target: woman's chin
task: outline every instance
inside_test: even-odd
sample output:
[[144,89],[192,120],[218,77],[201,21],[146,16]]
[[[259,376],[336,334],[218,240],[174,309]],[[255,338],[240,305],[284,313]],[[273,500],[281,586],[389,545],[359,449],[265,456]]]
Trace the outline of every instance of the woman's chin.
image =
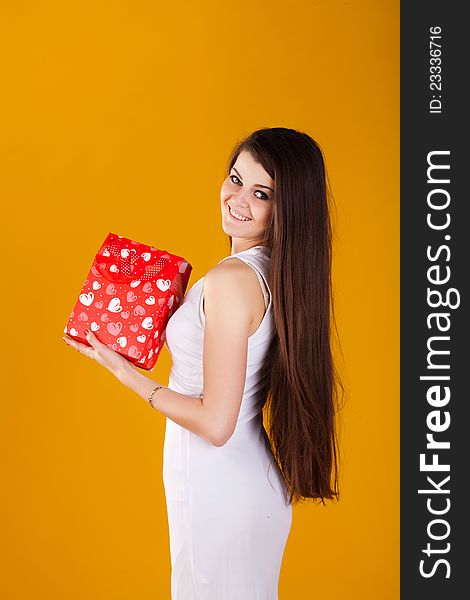
[[240,231],[239,230],[236,223],[233,223],[225,214],[222,219],[222,225],[224,232],[228,235],[233,235]]

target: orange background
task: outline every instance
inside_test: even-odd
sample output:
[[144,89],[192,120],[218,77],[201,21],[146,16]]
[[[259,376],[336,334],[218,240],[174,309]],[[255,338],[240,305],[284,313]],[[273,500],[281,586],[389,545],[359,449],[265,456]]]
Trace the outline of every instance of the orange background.
[[[306,131],[323,146],[336,204],[334,274],[336,311],[344,358],[343,375],[347,389],[342,428],[341,500],[326,507],[297,504],[281,571],[280,600],[327,597],[331,600],[399,598],[399,2],[321,0],[212,2],[92,1],[75,2],[4,2],[0,10],[1,102],[0,162],[3,227],[2,327],[1,482],[0,506],[2,518],[0,594],[7,599],[138,600],[170,598],[170,559],[162,469],[164,418],[100,366],[66,346],[60,338],[96,251],[109,231],[186,256],[193,266],[190,286],[230,250],[221,226],[219,194],[227,158],[235,142],[260,126],[286,126]],[[171,359],[165,346],[151,378],[166,385]]]

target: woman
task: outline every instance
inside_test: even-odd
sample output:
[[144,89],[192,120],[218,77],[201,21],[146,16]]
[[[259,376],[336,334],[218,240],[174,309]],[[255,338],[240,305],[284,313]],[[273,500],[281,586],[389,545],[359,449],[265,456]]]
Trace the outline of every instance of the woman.
[[[335,421],[336,377],[330,345],[331,275],[331,232],[322,152],[311,137],[290,128],[264,128],[252,133],[233,150],[221,191],[222,228],[230,239],[231,253],[192,286],[166,326],[166,341],[173,360],[168,386],[158,385],[89,332],[86,338],[92,347],[67,339],[68,343],[110,370],[121,381],[166,416],[163,474],[168,514],[172,571],[171,586],[172,600],[277,600],[278,582],[283,553],[292,522],[292,501],[337,499],[337,446]],[[266,412],[269,436],[263,426],[263,406]]]

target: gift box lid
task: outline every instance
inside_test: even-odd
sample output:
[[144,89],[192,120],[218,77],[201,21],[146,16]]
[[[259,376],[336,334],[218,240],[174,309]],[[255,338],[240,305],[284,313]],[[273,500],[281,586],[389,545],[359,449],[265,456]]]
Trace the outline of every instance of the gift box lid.
[[164,249],[162,250],[150,245],[140,243],[120,235],[110,232],[95,256],[93,266],[100,274],[112,281],[126,283],[135,280],[154,280],[160,277],[165,278],[179,272],[184,272],[189,264],[183,257],[173,254]]

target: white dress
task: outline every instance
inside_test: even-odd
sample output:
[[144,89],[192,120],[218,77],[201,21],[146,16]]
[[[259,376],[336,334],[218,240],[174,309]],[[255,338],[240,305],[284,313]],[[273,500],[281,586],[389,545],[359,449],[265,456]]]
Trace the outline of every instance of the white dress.
[[[292,523],[292,506],[289,502],[285,482],[272,454],[266,447],[262,433],[261,392],[269,374],[262,372],[263,360],[274,334],[271,295],[266,278],[270,258],[266,247],[256,246],[221,259],[236,257],[253,267],[263,289],[267,309],[259,327],[248,339],[246,380],[242,402],[235,430],[228,443],[218,448],[167,418],[163,455],[163,477],[166,499],[170,541],[172,600],[277,600],[279,575],[284,550]],[[168,386],[172,390],[198,398],[203,392],[203,337],[204,333],[203,276],[188,290],[181,304],[169,320],[166,330],[166,342],[172,357],[172,365]]]

